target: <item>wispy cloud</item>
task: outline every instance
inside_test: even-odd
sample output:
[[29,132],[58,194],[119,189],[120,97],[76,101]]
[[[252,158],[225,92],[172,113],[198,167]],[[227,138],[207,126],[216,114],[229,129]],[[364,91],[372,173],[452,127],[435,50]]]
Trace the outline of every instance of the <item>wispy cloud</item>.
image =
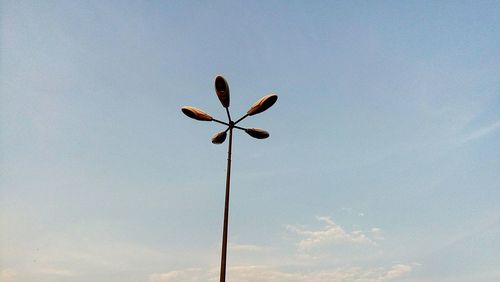
[[175,270],[163,273],[157,273],[151,274],[149,278],[149,282],[162,282],[185,281],[201,281],[206,280],[212,271],[204,270],[200,268],[189,268],[187,269],[179,270]]
[[14,281],[16,276],[16,272],[12,270],[8,269],[4,269],[0,271],[0,281],[9,282]]
[[397,264],[393,266],[392,267],[389,271],[388,271],[384,277],[387,280],[398,278],[412,271],[412,266],[405,264]]
[[76,276],[76,273],[73,271],[65,269],[52,268],[48,268],[44,267],[46,268],[41,268],[36,271],[43,274],[58,276],[69,277]]
[[[387,268],[342,267],[330,270],[312,271],[287,271],[274,267],[259,265],[243,265],[228,267],[226,276],[231,280],[243,282],[259,281],[264,282],[304,282],[308,281],[325,282],[376,282],[393,281],[406,275],[412,271],[412,266],[405,264],[397,264]],[[208,269],[203,271],[199,269],[191,269],[172,271],[164,273],[158,273],[150,275],[150,282],[165,282],[178,281],[182,282],[193,281],[218,281],[219,277],[219,272],[215,269]]]
[[[104,238],[101,228],[92,231],[73,224],[62,232],[39,233],[38,238],[27,240],[25,235],[11,230],[6,231],[1,235],[9,238],[10,245],[2,244],[2,255],[7,258],[6,262],[10,267],[0,272],[0,281],[12,281],[58,280],[85,281],[84,277],[91,275],[114,275],[119,276],[124,270],[128,270],[129,276],[142,277],[150,273],[150,269],[161,267],[168,258],[167,254],[138,242],[113,238]],[[33,234],[38,229],[19,223],[23,230],[29,230]],[[31,259],[26,260],[27,256]],[[48,242],[43,244],[39,242]]]
[[[307,252],[300,252],[307,255],[290,256],[277,253],[273,254],[274,258],[264,265],[261,261],[249,261],[248,263],[231,265],[227,269],[226,277],[232,281],[249,282],[253,281],[270,282],[306,282],[310,281],[321,282],[379,282],[398,281],[413,271],[414,264],[399,263],[382,266],[378,263],[371,265],[365,263],[361,266],[344,261],[340,263],[330,260],[317,264],[315,256],[309,256]],[[315,247],[330,243],[343,243],[359,245],[374,245],[376,240],[383,240],[381,228],[374,227],[367,231],[347,231],[327,216],[317,216],[316,220],[324,225],[321,230],[308,230],[304,227],[291,225],[285,226],[288,230],[299,236],[298,245],[300,251],[305,251]],[[154,273],[149,276],[149,282],[167,282],[176,281],[180,282],[197,281],[219,281],[219,267],[193,268],[174,270],[162,273]],[[267,250],[278,251],[276,249],[257,245],[230,244],[231,251],[258,252]],[[360,248],[365,252],[370,252],[373,248]]]
[[149,281],[152,282],[164,282],[175,281],[179,281],[178,279],[183,276],[185,276],[185,272],[183,271],[169,271],[171,272],[161,273],[155,273],[150,275],[150,277]]
[[229,249],[233,251],[250,252],[261,252],[266,251],[270,249],[269,247],[257,245],[245,244],[241,244],[231,243],[233,244],[229,244]]
[[375,282],[389,281],[394,279],[399,278],[413,270],[411,266],[402,264],[398,264],[387,269],[379,268],[344,267],[330,270],[303,272],[290,272],[264,266],[241,266],[230,268],[229,273],[234,281],[255,281],[278,282],[276,281],[297,282],[313,281],[322,282],[335,282],[348,281],[359,282],[363,281],[366,282],[370,281]]
[[485,137],[490,134],[491,134],[500,129],[500,120],[497,121],[489,125],[483,127],[463,137],[460,141],[461,144],[469,142]]
[[[315,218],[326,225],[320,230],[308,230],[302,227],[291,225],[287,225],[287,229],[305,238],[299,241],[298,246],[300,250],[305,250],[329,243],[342,243],[340,242],[358,244],[375,244],[375,240],[381,238],[381,230],[378,228],[372,228],[372,230],[368,232],[364,232],[359,230],[351,231],[347,231],[342,227],[334,222],[330,217],[321,217],[319,216]],[[368,236],[374,237],[372,239]]]

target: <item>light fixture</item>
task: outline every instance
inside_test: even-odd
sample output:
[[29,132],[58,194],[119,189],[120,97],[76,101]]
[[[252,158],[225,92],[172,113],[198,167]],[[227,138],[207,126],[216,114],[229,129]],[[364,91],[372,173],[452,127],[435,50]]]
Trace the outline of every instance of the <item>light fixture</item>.
[[278,97],[276,94],[272,94],[265,96],[257,101],[247,112],[244,116],[235,121],[232,120],[229,112],[230,96],[229,86],[226,80],[221,76],[217,76],[214,81],[216,94],[223,107],[225,108],[228,119],[228,123],[215,119],[207,113],[199,109],[189,106],[182,107],[182,112],[191,118],[202,121],[213,121],[228,126],[224,131],[215,134],[212,138],[212,143],[217,144],[221,144],[226,140],[227,132],[229,130],[229,137],[226,182],[225,204],[224,211],[223,233],[222,244],[221,265],[220,276],[220,281],[225,282],[226,268],[227,242],[229,203],[230,181],[232,141],[232,133],[234,128],[242,130],[251,136],[258,139],[264,139],[269,137],[269,133],[263,129],[253,128],[244,128],[236,125],[247,117],[260,113],[266,110],[276,102]]

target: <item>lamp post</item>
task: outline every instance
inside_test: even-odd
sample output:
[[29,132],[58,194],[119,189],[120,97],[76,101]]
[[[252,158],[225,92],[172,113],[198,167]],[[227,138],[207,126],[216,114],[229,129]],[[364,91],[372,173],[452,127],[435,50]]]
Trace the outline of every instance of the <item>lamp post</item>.
[[228,126],[225,130],[215,134],[212,138],[212,143],[217,144],[221,144],[226,140],[228,130],[229,132],[227,168],[224,214],[222,246],[220,277],[220,282],[225,282],[227,245],[228,218],[229,208],[230,180],[231,164],[232,139],[233,128],[245,131],[249,135],[258,139],[264,139],[269,137],[269,133],[263,129],[255,128],[244,128],[236,125],[246,118],[262,112],[268,109],[277,101],[278,97],[275,93],[263,97],[253,104],[246,114],[235,121],[232,120],[229,110],[230,98],[230,93],[227,81],[221,76],[215,77],[215,92],[226,112],[228,120],[229,121],[225,122],[215,119],[207,113],[197,108],[190,106],[185,106],[181,109],[184,114],[191,118],[201,121],[212,121]]

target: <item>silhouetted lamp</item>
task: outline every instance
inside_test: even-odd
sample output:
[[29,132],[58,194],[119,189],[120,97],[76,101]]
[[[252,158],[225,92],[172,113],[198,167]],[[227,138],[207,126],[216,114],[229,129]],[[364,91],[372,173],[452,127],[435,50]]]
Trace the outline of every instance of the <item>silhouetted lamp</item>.
[[216,144],[220,144],[224,142],[227,136],[226,131],[224,131],[222,132],[216,133],[212,138],[212,143]]
[[191,118],[202,121],[212,121],[213,119],[209,114],[201,110],[191,106],[186,106],[181,109],[184,114]]
[[251,136],[258,139],[264,139],[269,137],[269,133],[266,131],[261,129],[255,128],[249,128],[245,129],[246,134],[247,133]]
[[274,94],[270,94],[263,97],[256,102],[251,107],[247,112],[248,115],[251,116],[262,112],[266,110],[272,106],[277,101],[278,97],[278,96]]
[[269,137],[269,133],[263,129],[255,128],[245,128],[237,126],[237,124],[247,117],[260,113],[268,109],[276,102],[278,97],[276,94],[272,94],[265,96],[259,100],[248,110],[246,114],[239,119],[235,121],[232,120],[228,108],[230,104],[230,93],[227,81],[221,76],[217,76],[214,81],[216,94],[222,105],[225,108],[228,119],[228,123],[215,119],[207,113],[194,107],[188,106],[182,107],[182,112],[191,118],[202,121],[213,121],[228,126],[225,130],[212,136],[212,143],[217,144],[222,144],[225,140],[227,136],[227,131],[229,131],[228,158],[227,166],[226,185],[224,216],[223,228],[222,249],[221,261],[220,280],[221,282],[225,282],[226,265],[227,243],[228,217],[229,207],[230,178],[231,164],[232,138],[232,133],[234,128],[242,130],[251,136],[258,139],[264,139]]
[[216,94],[218,97],[223,107],[228,108],[230,104],[230,93],[228,84],[226,80],[221,76],[217,76],[215,80],[215,86]]

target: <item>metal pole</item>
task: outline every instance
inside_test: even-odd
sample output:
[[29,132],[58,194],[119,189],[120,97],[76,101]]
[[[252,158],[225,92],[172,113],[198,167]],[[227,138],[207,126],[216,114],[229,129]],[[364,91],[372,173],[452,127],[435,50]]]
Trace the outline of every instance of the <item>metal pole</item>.
[[230,183],[231,160],[232,140],[233,122],[230,122],[229,133],[228,157],[227,162],[227,174],[226,181],[225,204],[224,212],[223,235],[222,248],[221,263],[220,278],[220,282],[225,282],[226,266],[227,243],[228,221],[229,205]]

